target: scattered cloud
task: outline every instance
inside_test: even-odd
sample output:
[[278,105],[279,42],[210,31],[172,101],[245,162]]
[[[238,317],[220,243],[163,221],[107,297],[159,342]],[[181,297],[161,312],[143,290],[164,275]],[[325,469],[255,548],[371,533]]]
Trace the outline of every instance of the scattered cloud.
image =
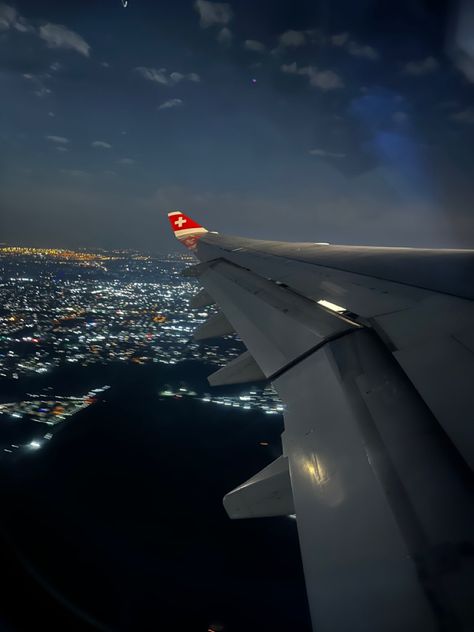
[[[183,77],[182,75],[182,78],[188,79],[189,81],[196,82],[200,82],[200,77],[197,73],[193,72],[186,75]],[[171,77],[173,77],[174,74],[178,74],[176,73],[172,73]]]
[[281,67],[281,71],[287,74],[300,74],[296,62],[292,62],[294,63],[287,64],[283,64]]
[[473,36],[474,30],[474,3],[470,0],[460,0],[457,5],[451,16],[451,22],[448,35],[447,52],[451,58],[455,67],[460,71],[469,82],[474,83],[474,40]]
[[330,35],[329,42],[335,47],[344,48],[350,55],[374,61],[379,59],[380,55],[376,49],[369,45],[360,44],[354,40],[350,39],[349,32],[342,32],[331,36]]
[[110,63],[105,61],[101,61],[103,62],[100,62],[100,65],[105,68],[109,68],[110,67]]
[[35,90],[34,94],[39,97],[42,98],[47,96],[51,94],[52,90],[43,85],[40,85],[37,90]]
[[123,158],[121,159],[117,160],[118,164],[127,165],[132,165],[136,163],[136,161],[130,158]]
[[374,61],[379,59],[379,54],[376,49],[369,45],[365,45],[359,44],[351,39],[347,44],[346,48],[349,54],[356,57],[359,57]]
[[69,150],[69,149],[63,145],[57,145],[56,148],[56,150],[62,153],[70,151]]
[[170,109],[180,107],[184,104],[183,103],[182,99],[177,98],[173,98],[162,103],[158,108],[158,110]]
[[282,47],[298,47],[304,45],[306,42],[306,36],[304,31],[289,30],[280,35],[279,40],[279,45]]
[[393,113],[392,118],[394,122],[400,124],[404,123],[408,119],[408,115],[405,112],[401,111],[397,111]]
[[169,85],[167,86],[175,85],[181,81],[186,80],[193,82],[200,82],[200,77],[197,73],[191,72],[193,73],[184,74],[177,72],[168,73],[166,68],[157,69],[149,67],[138,67],[134,70],[144,78],[150,81],[164,85]]
[[474,83],[474,53],[458,50],[451,55],[453,58],[454,64],[456,67],[464,76],[470,83]]
[[293,74],[307,76],[309,80],[309,84],[313,87],[317,88],[325,92],[336,89],[342,88],[344,84],[340,76],[332,70],[320,70],[313,66],[298,67],[295,61],[291,64],[283,64],[281,67],[282,72],[289,74]]
[[47,96],[53,92],[43,83],[42,76],[33,75],[29,73],[25,73],[21,76],[28,81],[31,81],[35,87],[34,94],[39,97],[43,97]]
[[231,5],[227,3],[212,2],[207,0],[195,0],[194,7],[200,17],[200,26],[203,28],[207,28],[214,25],[225,25],[229,24],[233,17],[233,13]]
[[52,118],[56,117],[55,116],[55,113],[51,111],[49,113],[48,111],[48,116]]
[[31,32],[35,28],[31,26],[26,19],[21,16],[14,7],[0,2],[0,31],[4,31],[13,29],[19,32]]
[[315,44],[323,46],[327,44],[328,38],[321,29],[317,28],[318,29],[308,29],[304,31],[308,38],[311,44]]
[[[82,36],[63,25],[48,23],[41,25],[38,29],[31,24],[13,7],[4,3],[0,3],[0,32],[12,29],[24,33],[33,33],[45,42],[49,48],[57,48],[74,50],[84,56],[89,57],[91,47]],[[51,72],[58,72],[61,68],[60,62],[55,62],[50,65]]]
[[46,43],[48,47],[53,48],[69,49],[75,51],[84,56],[89,57],[90,53],[90,45],[77,33],[62,25],[48,23],[41,26],[39,30],[39,35]]
[[112,148],[112,145],[107,142],[99,140],[98,140],[91,142],[91,146],[95,148],[99,148],[110,149]]
[[467,124],[474,125],[474,107],[469,107],[464,110],[462,110],[451,115],[451,119],[461,123],[465,123]]
[[165,85],[168,85],[172,82],[170,77],[167,73],[166,69],[156,70],[158,69],[143,67],[137,67],[136,70],[142,77],[148,80]]
[[336,158],[345,158],[347,154],[343,153],[331,152],[321,149],[318,148],[309,150],[309,154],[315,156],[321,157]]
[[243,46],[246,50],[259,53],[263,53],[267,50],[266,49],[265,45],[261,42],[256,40],[245,40]]
[[52,135],[48,135],[44,137],[51,142],[63,145],[67,144],[70,142],[68,138],[60,136]]
[[349,35],[346,31],[341,33],[332,35],[330,38],[331,44],[334,46],[341,47],[345,45],[348,41],[349,39]]
[[403,69],[404,74],[414,76],[420,76],[432,73],[438,69],[439,65],[436,59],[431,56],[429,56],[424,59],[416,61],[411,61],[406,64]]
[[217,41],[221,44],[226,45],[230,45],[232,41],[233,37],[232,31],[228,28],[227,27],[223,27],[218,33],[217,37]]

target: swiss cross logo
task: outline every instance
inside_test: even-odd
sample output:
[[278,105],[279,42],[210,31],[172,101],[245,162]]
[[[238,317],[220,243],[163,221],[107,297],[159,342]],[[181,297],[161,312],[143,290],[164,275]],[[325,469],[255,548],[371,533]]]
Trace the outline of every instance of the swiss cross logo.
[[180,230],[184,224],[187,223],[187,219],[182,216],[180,216],[174,223]]

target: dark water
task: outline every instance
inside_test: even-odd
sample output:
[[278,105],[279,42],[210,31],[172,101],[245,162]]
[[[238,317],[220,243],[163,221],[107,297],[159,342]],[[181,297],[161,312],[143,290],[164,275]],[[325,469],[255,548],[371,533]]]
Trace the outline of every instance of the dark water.
[[[208,389],[204,378],[211,370],[197,362],[170,367],[161,365],[76,369],[56,375],[55,391],[74,383],[78,392],[107,383],[112,385],[104,401],[77,414],[45,447],[2,468],[2,525],[6,543],[1,561],[6,587],[1,594],[4,629],[18,630],[43,629],[181,630],[274,631],[310,630],[295,522],[287,518],[229,521],[222,507],[222,495],[260,470],[280,454],[281,419],[259,413],[226,409],[193,400],[159,400],[156,393],[163,384],[183,380],[197,388]],[[261,440],[269,441],[269,448],[258,445]],[[43,387],[53,378],[41,377]],[[14,385],[19,396],[23,386]]]

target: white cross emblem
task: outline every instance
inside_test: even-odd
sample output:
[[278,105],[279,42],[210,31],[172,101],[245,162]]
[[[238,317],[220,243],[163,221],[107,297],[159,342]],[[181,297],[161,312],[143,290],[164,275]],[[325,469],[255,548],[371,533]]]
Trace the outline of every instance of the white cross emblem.
[[179,229],[181,229],[183,225],[187,222],[187,219],[186,219],[181,216],[173,223],[178,226]]

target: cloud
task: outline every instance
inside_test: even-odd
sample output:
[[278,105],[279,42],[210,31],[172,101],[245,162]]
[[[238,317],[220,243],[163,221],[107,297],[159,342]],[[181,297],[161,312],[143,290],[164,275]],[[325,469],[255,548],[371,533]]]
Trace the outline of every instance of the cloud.
[[454,59],[454,63],[457,68],[465,77],[469,82],[474,83],[474,56],[470,55],[458,51],[453,55]]
[[111,149],[112,147],[112,145],[104,141],[98,140],[91,142],[91,146],[97,148]]
[[301,74],[300,70],[297,65],[296,62],[294,62],[290,64],[283,64],[281,67],[282,72],[286,73],[287,74]]
[[230,4],[226,3],[211,2],[207,0],[196,0],[194,5],[195,10],[199,13],[200,19],[200,26],[203,28],[207,28],[214,25],[225,25],[229,24],[233,17],[233,12]]
[[353,56],[359,57],[374,61],[379,59],[379,53],[372,47],[368,45],[361,45],[351,39],[347,44],[346,48],[349,54]]
[[35,29],[29,24],[27,20],[20,15],[14,7],[0,2],[0,31],[4,31],[12,29],[22,32],[30,32]]
[[48,23],[41,26],[39,30],[39,35],[46,43],[49,48],[60,48],[73,50],[84,56],[89,57],[91,47],[80,35],[73,31],[62,25]]
[[226,45],[230,45],[232,41],[233,37],[232,31],[228,28],[227,27],[223,27],[219,32],[217,36],[217,41],[221,44]]
[[[84,56],[89,57],[91,47],[82,36],[63,25],[48,23],[41,25],[38,30],[32,25],[11,6],[0,2],[0,32],[12,29],[24,33],[33,33],[38,36],[51,48],[57,48],[74,50]],[[60,70],[61,66],[57,61],[50,65],[50,70],[54,72]]]
[[200,82],[200,77],[197,73],[191,72],[193,73],[184,74],[177,72],[168,73],[166,68],[157,69],[149,67],[138,67],[134,70],[147,80],[167,86],[175,85],[183,80],[187,80],[193,82]]
[[436,59],[431,56],[429,56],[424,59],[416,61],[411,61],[406,64],[403,69],[404,74],[414,76],[420,76],[432,73],[437,70],[439,65]]
[[184,104],[183,103],[182,99],[177,98],[173,98],[162,103],[158,108],[158,110],[170,109],[180,107]]
[[463,110],[455,113],[451,115],[451,119],[457,122],[474,125],[474,107],[470,107]]
[[53,143],[62,144],[62,145],[67,144],[70,142],[68,138],[60,136],[50,135],[48,135],[44,137]]
[[70,150],[66,147],[62,145],[57,145],[56,148],[56,150],[62,153],[67,152]]
[[348,31],[332,35],[329,39],[330,43],[335,47],[344,48],[350,55],[374,61],[379,59],[380,55],[376,49],[369,45],[364,45],[350,39]]
[[345,158],[347,154],[334,152],[329,152],[325,150],[317,148],[309,150],[309,154],[315,156],[321,157],[338,158]]
[[393,113],[392,118],[394,122],[400,124],[405,122],[408,118],[407,114],[405,112],[401,111],[397,111]]
[[280,35],[279,40],[279,45],[282,47],[298,47],[304,45],[306,42],[306,36],[304,31],[289,30]]
[[256,40],[245,40],[243,46],[246,50],[259,53],[263,53],[267,50],[264,44]]
[[123,158],[121,159],[117,160],[118,164],[127,165],[132,165],[136,163],[136,161],[130,158]]
[[474,30],[474,3],[470,0],[459,0],[455,9],[450,30],[451,32],[448,36],[448,40],[447,51],[451,58],[455,66],[465,77],[469,82],[474,83],[474,40],[473,36]]
[[[47,96],[53,92],[43,83],[42,76],[35,75],[29,73],[25,73],[21,76],[28,81],[31,81],[36,88],[37,89],[33,91],[35,95],[41,98]],[[43,75],[44,76],[48,75]]]
[[51,94],[52,90],[41,84],[38,88],[34,93],[37,96],[41,98],[45,97]]
[[332,45],[334,46],[341,47],[345,45],[348,41],[349,37],[349,35],[346,31],[342,33],[336,34],[331,36],[330,39]]
[[331,70],[320,71],[313,67],[309,67],[305,69],[309,77],[310,86],[316,87],[324,91],[328,91],[341,88],[344,86],[341,78],[338,74]]
[[291,64],[283,64],[281,67],[282,72],[289,74],[294,74],[308,77],[310,86],[315,87],[325,92],[336,89],[342,88],[344,84],[341,77],[338,74],[331,70],[320,70],[313,66],[298,67],[295,61]]

